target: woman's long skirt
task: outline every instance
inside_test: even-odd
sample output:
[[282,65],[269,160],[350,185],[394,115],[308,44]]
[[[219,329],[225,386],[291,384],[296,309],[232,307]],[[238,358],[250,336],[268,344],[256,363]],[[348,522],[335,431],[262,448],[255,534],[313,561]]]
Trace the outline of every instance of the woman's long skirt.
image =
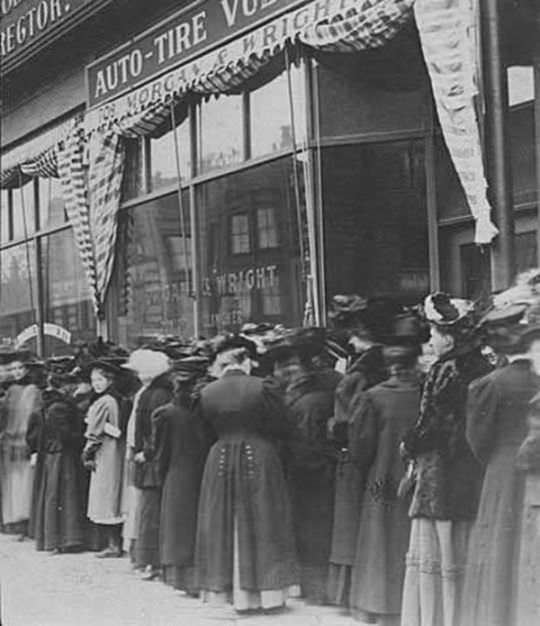
[[38,550],[68,549],[83,546],[85,542],[84,499],[81,476],[82,468],[77,454],[69,452],[48,453],[44,455],[38,487],[36,505],[34,513],[34,536]]
[[209,453],[202,481],[198,520],[195,561],[197,573],[197,585],[204,601],[232,602],[237,610],[279,607],[290,593],[299,591],[300,574],[296,554],[290,505],[280,460],[273,444],[255,434],[226,435],[216,443]]
[[406,559],[406,568],[403,593],[402,614],[401,626],[456,626],[459,612],[467,547],[472,522],[464,521],[441,521],[415,517],[412,521],[409,548]]
[[34,475],[34,469],[31,465],[29,459],[11,459],[10,450],[3,450],[2,459],[2,465],[0,469],[0,476],[2,500],[3,525],[15,524],[29,520],[31,511]]
[[161,488],[157,487],[148,487],[140,490],[138,505],[137,509],[138,525],[136,535],[134,556],[135,564],[139,567],[144,567],[151,566],[155,568],[160,566],[159,542],[160,526],[161,500]]

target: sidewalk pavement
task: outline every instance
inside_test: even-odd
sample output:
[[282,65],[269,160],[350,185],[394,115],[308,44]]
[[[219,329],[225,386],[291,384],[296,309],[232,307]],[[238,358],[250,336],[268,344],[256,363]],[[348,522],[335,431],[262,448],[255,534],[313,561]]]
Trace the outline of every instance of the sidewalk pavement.
[[128,559],[97,559],[93,553],[54,555],[35,551],[32,541],[16,542],[13,536],[0,535],[0,572],[1,626],[271,626],[363,626],[336,608],[308,606],[299,600],[290,601],[287,611],[276,615],[240,615],[228,607],[214,609],[159,582],[143,582],[131,569]]

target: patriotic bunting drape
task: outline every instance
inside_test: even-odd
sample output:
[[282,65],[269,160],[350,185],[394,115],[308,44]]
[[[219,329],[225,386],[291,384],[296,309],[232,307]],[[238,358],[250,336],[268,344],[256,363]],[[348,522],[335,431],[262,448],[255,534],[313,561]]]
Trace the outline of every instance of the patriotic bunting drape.
[[65,209],[70,223],[72,225],[75,241],[87,279],[88,285],[93,298],[94,307],[96,312],[100,313],[102,308],[102,299],[98,290],[93,241],[90,225],[90,216],[87,191],[86,174],[83,164],[84,142],[84,129],[80,123],[66,140],[57,153],[58,171],[62,186]]
[[476,223],[475,242],[479,244],[489,244],[498,232],[491,220],[491,209],[486,196],[487,185],[484,173],[481,142],[474,104],[475,88],[475,63],[472,31],[474,27],[474,13],[472,0],[416,0],[414,7],[415,16],[425,60],[430,77],[440,124],[448,149],[465,193],[469,207]]

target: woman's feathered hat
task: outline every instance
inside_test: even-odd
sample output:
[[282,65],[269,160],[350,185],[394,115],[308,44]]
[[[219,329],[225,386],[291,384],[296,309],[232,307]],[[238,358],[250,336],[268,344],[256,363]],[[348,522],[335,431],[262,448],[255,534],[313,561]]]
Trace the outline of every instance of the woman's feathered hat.
[[310,360],[322,353],[325,348],[326,332],[324,328],[320,327],[302,327],[293,329],[282,328],[280,332],[276,332],[274,339],[268,346],[267,355],[268,359],[273,363],[286,360],[296,355],[305,360]]
[[449,328],[456,325],[470,317],[474,312],[474,303],[469,300],[458,298],[452,298],[449,294],[442,292],[437,292],[427,296],[424,302],[424,312],[425,318],[428,322],[437,326]]
[[538,311],[540,300],[540,269],[536,268],[520,274],[512,287],[492,296],[491,302],[479,323],[488,344],[496,350],[509,353],[521,352],[527,349],[527,345],[538,332],[538,326],[540,322]]

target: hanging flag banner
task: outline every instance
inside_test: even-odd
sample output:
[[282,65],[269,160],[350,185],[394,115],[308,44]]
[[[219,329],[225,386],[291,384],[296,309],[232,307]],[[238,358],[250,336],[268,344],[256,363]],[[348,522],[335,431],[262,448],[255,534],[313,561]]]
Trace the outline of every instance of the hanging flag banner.
[[[146,31],[127,44],[87,66],[88,104],[92,107],[111,99],[171,68],[217,46],[264,21],[307,1],[305,0],[200,0]],[[319,0],[317,4],[322,18],[331,0]]]

